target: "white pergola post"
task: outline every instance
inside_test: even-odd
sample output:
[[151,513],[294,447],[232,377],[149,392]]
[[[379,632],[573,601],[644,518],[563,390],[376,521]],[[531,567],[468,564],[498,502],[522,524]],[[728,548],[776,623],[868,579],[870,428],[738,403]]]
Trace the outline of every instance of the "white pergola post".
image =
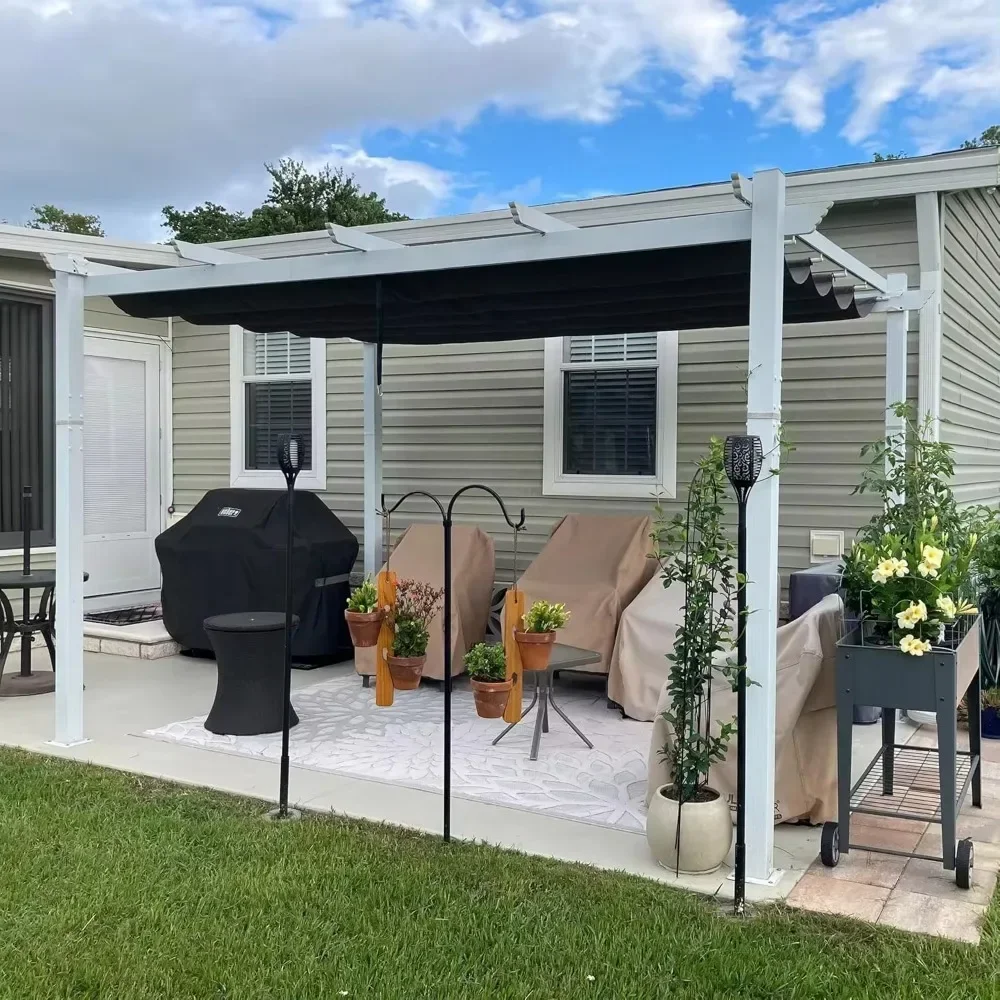
[[84,274],[58,269],[55,273],[55,447],[56,635],[55,734],[52,742],[59,746],[70,746],[84,742],[83,691],[84,687],[83,655],[84,519],[83,509],[84,357]]
[[779,509],[779,478],[768,472],[779,464],[778,446],[781,416],[781,365],[784,283],[785,176],[779,169],[758,172],[753,179],[747,433],[760,437],[765,458],[763,477],[750,494],[748,512],[749,533],[747,559],[747,667],[750,684],[747,694],[746,858],[748,879],[762,881],[771,878],[773,866],[775,779],[776,652]]
[[380,571],[383,561],[382,523],[377,511],[380,509],[383,486],[382,479],[382,400],[377,379],[377,344],[365,343],[363,347],[363,381],[364,497],[364,571],[366,576],[372,576]]
[[[885,383],[886,393],[885,432],[887,437],[903,432],[905,425],[904,419],[896,416],[892,409],[896,404],[907,400],[907,353],[909,310],[898,309],[886,313],[886,374]],[[907,290],[907,278],[905,274],[896,273],[887,276],[888,291],[890,296],[903,295]],[[924,415],[920,414],[918,419],[922,420]]]

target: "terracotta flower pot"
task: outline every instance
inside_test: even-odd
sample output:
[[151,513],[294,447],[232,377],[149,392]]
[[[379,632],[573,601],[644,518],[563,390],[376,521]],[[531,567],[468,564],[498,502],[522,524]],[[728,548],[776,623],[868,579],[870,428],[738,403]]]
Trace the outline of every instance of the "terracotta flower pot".
[[408,657],[388,656],[387,661],[395,690],[415,690],[419,687],[423,669],[427,659],[426,654],[421,656]]
[[349,610],[345,611],[345,618],[347,622],[353,646],[359,648],[367,648],[377,645],[378,639],[385,616],[385,612],[381,609],[369,613],[355,612]]
[[542,671],[547,669],[551,658],[552,646],[555,642],[556,632],[523,632],[515,629],[514,635],[519,649],[522,667],[526,671]]
[[506,707],[513,682],[511,679],[499,682],[490,682],[471,679],[470,683],[473,691],[478,716],[487,719],[496,719],[501,718]]

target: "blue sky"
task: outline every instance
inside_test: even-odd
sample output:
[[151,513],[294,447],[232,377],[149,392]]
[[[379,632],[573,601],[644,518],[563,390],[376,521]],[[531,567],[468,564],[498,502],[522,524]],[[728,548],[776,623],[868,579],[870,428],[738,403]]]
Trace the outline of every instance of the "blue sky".
[[187,207],[209,199],[243,209],[259,203],[267,184],[261,164],[285,155],[343,166],[401,211],[420,216],[496,207],[515,197],[533,203],[710,181],[776,164],[789,171],[871,159],[873,151],[923,153],[954,147],[1000,119],[1000,0],[265,0],[0,0],[0,36],[6,40],[0,90],[17,95],[0,118],[0,219],[23,221],[34,203],[50,202],[101,215],[108,233],[141,239],[160,238],[160,209],[166,203]]

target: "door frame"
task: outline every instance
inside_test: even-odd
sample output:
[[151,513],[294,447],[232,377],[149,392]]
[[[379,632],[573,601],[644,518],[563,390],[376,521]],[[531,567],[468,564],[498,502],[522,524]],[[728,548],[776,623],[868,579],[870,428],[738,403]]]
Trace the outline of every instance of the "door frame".
[[[168,510],[172,504],[172,371],[171,367],[172,319],[167,319],[168,339],[153,335],[136,334],[131,332],[114,330],[87,325],[84,329],[85,344],[88,337],[157,347],[159,403],[159,442],[158,449],[160,486],[159,501],[157,505],[158,519],[155,525],[157,534],[164,531],[169,522]],[[122,606],[122,594],[106,597],[85,598],[85,607],[90,611],[105,610]],[[158,591],[136,592],[136,599],[143,603],[151,603],[159,598]]]

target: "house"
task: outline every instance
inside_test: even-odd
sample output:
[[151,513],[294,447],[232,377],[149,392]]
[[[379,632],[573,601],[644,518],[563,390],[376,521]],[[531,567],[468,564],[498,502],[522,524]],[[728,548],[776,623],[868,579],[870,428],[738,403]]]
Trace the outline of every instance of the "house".
[[[390,498],[417,487],[443,497],[470,481],[491,483],[513,507],[526,507],[529,527],[521,542],[522,567],[566,511],[649,511],[653,494],[684,499],[686,481],[710,436],[738,432],[746,425],[747,328],[544,340],[544,328],[529,340],[450,347],[388,345],[383,358],[384,492]],[[311,439],[316,461],[299,485],[319,492],[360,538],[364,525],[362,347],[359,343],[252,334],[230,327],[196,327],[175,318],[144,320],[125,316],[109,300],[86,300],[84,512],[88,599],[109,606],[145,599],[159,588],[153,540],[174,513],[184,513],[211,487],[280,485],[272,457],[275,437],[291,421]],[[958,493],[966,501],[997,503],[1000,489],[1000,149],[989,148],[789,174],[788,205],[831,204],[819,230],[880,274],[898,272],[927,296],[924,307],[910,313],[906,395],[956,449]],[[779,564],[783,573],[839,554],[871,510],[871,499],[851,494],[861,471],[860,446],[884,434],[887,396],[885,317],[876,315],[844,323],[785,324],[783,347],[782,426],[794,450],[782,464]],[[174,248],[24,230],[0,226],[0,341],[8,389],[0,405],[0,570],[20,566],[19,486],[26,478],[36,489],[36,565],[53,562],[52,394],[52,289],[44,254],[76,254],[112,265],[141,268],[176,264]],[[545,206],[550,218],[582,226],[698,215],[736,209],[731,182]],[[509,212],[499,211],[371,227],[371,233],[409,246],[496,236],[517,231]],[[327,232],[222,243],[217,249],[253,257],[292,257],[334,250]],[[495,532],[500,581],[511,576],[511,539],[494,507],[470,497],[457,514]],[[816,257],[815,250],[791,244],[788,258]]]

